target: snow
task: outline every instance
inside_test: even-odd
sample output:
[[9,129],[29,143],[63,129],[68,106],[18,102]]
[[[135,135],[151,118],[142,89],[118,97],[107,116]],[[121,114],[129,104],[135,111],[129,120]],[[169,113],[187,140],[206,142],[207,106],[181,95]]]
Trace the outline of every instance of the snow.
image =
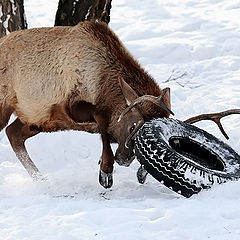
[[1,19],[3,15],[2,8],[2,6],[0,6],[0,23],[2,23],[2,19]]
[[8,14],[7,15],[7,16],[5,20],[6,21],[1,22],[3,23],[3,27],[6,31],[6,35],[10,33],[8,29],[8,27],[9,21],[11,16]]
[[14,14],[16,14],[17,7],[16,6],[14,0],[10,0],[10,1],[12,4],[13,15]]
[[[54,240],[94,239],[107,240],[143,240],[148,239],[193,240],[238,240],[240,236],[240,181],[227,183],[202,192],[190,199],[186,199],[168,190],[148,175],[147,184],[141,185],[136,181],[136,172],[139,166],[136,161],[128,168],[115,165],[114,176],[114,186],[107,191],[98,184],[98,161],[101,154],[101,142],[99,136],[74,131],[38,135],[27,142],[27,147],[31,156],[38,167],[49,179],[44,182],[33,182],[29,177],[15,156],[3,130],[0,134],[0,240]],[[240,26],[239,22],[240,6],[239,0],[177,0],[173,1],[163,0],[113,0],[110,25],[131,52],[154,77],[162,88],[167,86],[171,88],[172,106],[176,118],[183,120],[197,114],[221,111],[231,108],[240,108]],[[29,27],[53,26],[58,0],[25,0],[26,14]],[[240,153],[240,116],[235,115],[224,118],[222,122],[231,139],[226,142],[236,151]],[[204,122],[198,125],[224,141],[226,141],[214,123]]]

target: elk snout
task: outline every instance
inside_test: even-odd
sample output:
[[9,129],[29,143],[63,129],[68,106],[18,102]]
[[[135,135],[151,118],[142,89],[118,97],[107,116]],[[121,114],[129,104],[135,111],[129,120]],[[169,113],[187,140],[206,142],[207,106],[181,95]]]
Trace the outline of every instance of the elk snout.
[[135,157],[134,153],[132,149],[131,150],[129,149],[124,149],[124,151],[122,151],[118,148],[115,155],[115,161],[121,166],[129,167],[132,162],[133,161]]

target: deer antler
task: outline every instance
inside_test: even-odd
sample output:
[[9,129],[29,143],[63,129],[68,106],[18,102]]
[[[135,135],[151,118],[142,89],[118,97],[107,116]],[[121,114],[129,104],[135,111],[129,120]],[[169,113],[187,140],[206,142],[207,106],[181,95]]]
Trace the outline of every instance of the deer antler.
[[221,118],[232,114],[240,114],[240,109],[231,109],[229,110],[217,113],[207,114],[203,114],[195,116],[184,121],[184,122],[192,124],[199,121],[206,120],[211,120],[215,122],[218,126],[221,132],[225,137],[226,139],[230,139],[229,138],[227,134],[223,128],[223,127],[220,121]]
[[146,101],[151,102],[162,108],[166,111],[173,115],[175,114],[161,101],[164,95],[166,94],[167,90],[165,89],[159,97],[157,97],[150,95],[146,95],[139,97],[128,106],[121,114],[118,120],[119,123],[123,117],[134,107],[139,104],[141,104]]

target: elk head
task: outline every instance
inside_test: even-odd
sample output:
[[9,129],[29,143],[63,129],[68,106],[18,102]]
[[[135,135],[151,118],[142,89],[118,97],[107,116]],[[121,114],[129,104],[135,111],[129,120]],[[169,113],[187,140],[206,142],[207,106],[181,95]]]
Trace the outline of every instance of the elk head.
[[168,88],[162,90],[162,94],[158,97],[147,95],[140,96],[120,77],[119,82],[127,107],[121,113],[114,116],[113,124],[111,124],[110,129],[111,135],[115,138],[119,145],[115,155],[116,162],[120,165],[129,166],[134,158],[133,146],[134,142],[134,138],[137,132],[143,124],[147,120],[147,115],[144,111],[143,105],[147,102],[153,105],[157,105],[158,111],[160,108],[164,109],[165,115],[161,116],[160,111],[157,112],[155,116],[151,117],[169,117],[169,113],[173,114],[170,109],[170,89]]

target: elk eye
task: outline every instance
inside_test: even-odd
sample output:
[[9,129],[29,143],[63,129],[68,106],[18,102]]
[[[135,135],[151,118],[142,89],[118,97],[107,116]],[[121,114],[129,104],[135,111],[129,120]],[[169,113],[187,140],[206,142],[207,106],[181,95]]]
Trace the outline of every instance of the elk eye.
[[131,134],[134,130],[136,126],[136,123],[134,123],[132,127],[131,125],[131,129],[130,127],[129,131]]

